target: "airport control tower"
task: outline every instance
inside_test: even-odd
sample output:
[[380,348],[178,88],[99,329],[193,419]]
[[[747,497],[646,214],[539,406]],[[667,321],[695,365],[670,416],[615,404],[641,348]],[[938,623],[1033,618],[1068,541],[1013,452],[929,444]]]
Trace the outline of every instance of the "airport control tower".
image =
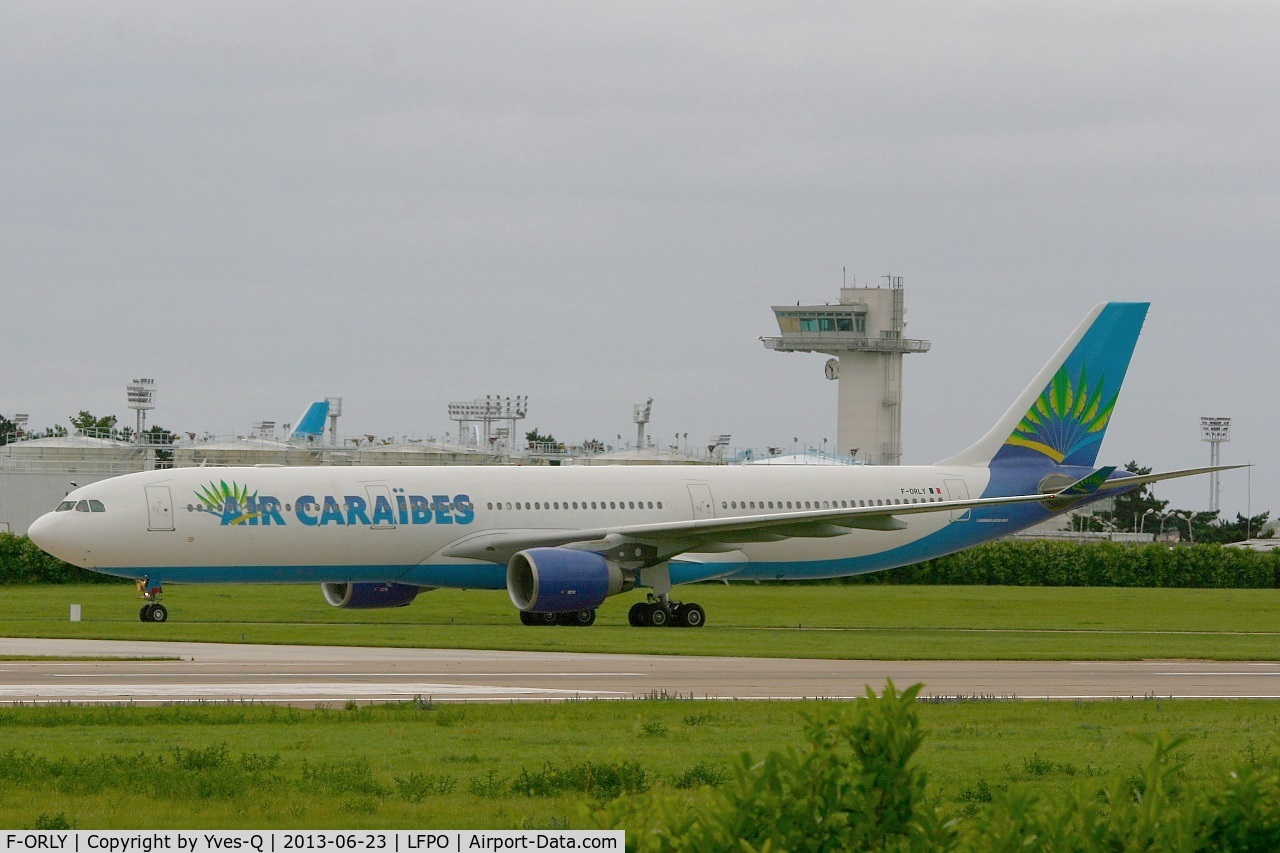
[[902,362],[905,353],[928,352],[930,341],[905,338],[904,294],[901,277],[889,276],[887,287],[843,287],[838,304],[773,306],[782,336],[761,338],[767,349],[783,352],[819,352],[831,356],[825,366],[827,378],[838,382],[837,452],[873,464],[901,464],[901,432]]

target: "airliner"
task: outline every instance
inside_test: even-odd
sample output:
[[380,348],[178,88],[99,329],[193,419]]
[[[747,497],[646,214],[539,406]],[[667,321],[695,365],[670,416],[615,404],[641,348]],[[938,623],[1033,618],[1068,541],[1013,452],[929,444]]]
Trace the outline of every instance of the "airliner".
[[628,611],[630,625],[701,627],[708,617],[703,607],[671,598],[673,586],[711,580],[801,580],[857,575],[923,561],[1010,535],[1070,510],[1163,479],[1223,470],[1203,467],[1140,476],[1094,465],[1149,304],[1113,302],[1096,305],[986,436],[952,456],[930,466],[696,466],[202,467],[136,472],[78,488],[30,527],[28,536],[48,553],[88,570],[135,579],[145,601],[140,619],[163,623],[169,616],[159,600],[164,583],[319,583],[327,603],[343,609],[407,606],[417,595],[435,588],[506,590],[524,625],[591,625],[605,599],[640,588],[649,592]]

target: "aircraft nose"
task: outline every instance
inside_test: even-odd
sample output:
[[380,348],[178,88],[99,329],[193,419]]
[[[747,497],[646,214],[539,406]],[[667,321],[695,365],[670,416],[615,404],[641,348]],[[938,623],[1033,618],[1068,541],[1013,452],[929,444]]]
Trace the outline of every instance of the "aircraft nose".
[[27,534],[28,538],[44,551],[56,556],[57,538],[55,531],[57,523],[53,513],[46,513],[34,521],[28,529]]

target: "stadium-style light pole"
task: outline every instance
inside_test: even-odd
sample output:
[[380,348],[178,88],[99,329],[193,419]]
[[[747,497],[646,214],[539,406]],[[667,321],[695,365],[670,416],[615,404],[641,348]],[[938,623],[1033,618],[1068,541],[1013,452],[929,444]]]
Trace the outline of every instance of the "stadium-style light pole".
[[1140,533],[1144,532],[1146,517],[1155,514],[1159,515],[1154,508],[1149,508],[1142,514],[1138,532]]

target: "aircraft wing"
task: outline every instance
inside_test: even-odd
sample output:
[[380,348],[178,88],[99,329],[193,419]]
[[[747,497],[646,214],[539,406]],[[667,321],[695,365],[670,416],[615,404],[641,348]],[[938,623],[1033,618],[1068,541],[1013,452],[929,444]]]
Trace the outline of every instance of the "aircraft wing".
[[616,526],[607,528],[488,531],[458,539],[440,553],[444,556],[473,559],[505,564],[518,552],[533,547],[570,547],[606,553],[624,562],[656,563],[686,552],[710,552],[728,550],[745,543],[778,541],[789,538],[818,538],[845,535],[853,529],[902,530],[907,524],[898,516],[953,511],[1031,502],[1061,503],[1080,500],[1163,480],[1247,466],[1235,465],[1197,468],[1107,479],[1115,469],[1103,468],[1055,493],[965,499],[887,506],[839,508]]
[[[845,535],[853,529],[900,530],[907,526],[898,516],[927,513],[958,511],[974,508],[1051,500],[1052,493],[867,507],[853,507],[617,526],[609,528],[487,531],[457,540],[441,552],[443,556],[475,559],[506,564],[515,553],[532,547],[572,547],[607,552],[622,558],[637,556],[646,562],[663,560],[688,551],[715,551],[749,542],[768,542],[797,537],[818,538]],[[629,555],[628,547],[638,547],[642,553]]]

